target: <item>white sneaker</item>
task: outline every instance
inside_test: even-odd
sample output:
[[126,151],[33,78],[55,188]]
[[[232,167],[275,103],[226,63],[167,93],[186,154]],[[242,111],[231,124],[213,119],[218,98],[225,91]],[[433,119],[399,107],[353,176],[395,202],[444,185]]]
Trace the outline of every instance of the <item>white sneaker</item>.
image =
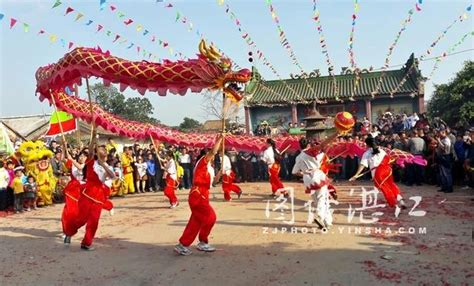
[[213,252],[217,249],[216,248],[204,242],[199,242],[197,246],[197,249],[200,251],[209,252]]
[[171,204],[170,208],[172,209],[177,207],[178,205],[179,207],[179,202],[175,202],[177,203]]
[[193,253],[192,252],[188,247],[186,247],[180,243],[174,247],[174,251],[180,255],[185,256],[187,256]]

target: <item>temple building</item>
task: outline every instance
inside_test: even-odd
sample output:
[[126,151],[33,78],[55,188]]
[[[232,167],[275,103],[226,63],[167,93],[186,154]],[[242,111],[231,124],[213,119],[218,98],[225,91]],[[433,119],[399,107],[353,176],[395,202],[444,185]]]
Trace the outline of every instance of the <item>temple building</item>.
[[286,127],[291,123],[301,123],[313,110],[314,104],[321,115],[330,117],[341,111],[349,111],[360,120],[365,116],[370,120],[376,120],[378,115],[388,111],[397,114],[409,114],[415,112],[424,113],[424,85],[425,79],[418,68],[418,62],[413,53],[404,66],[397,70],[374,71],[367,69],[353,71],[344,67],[340,75],[320,76],[319,71],[315,70],[309,74],[291,75],[291,79],[264,81],[254,67],[252,79],[245,89],[246,94],[245,109],[245,120],[247,132],[253,131],[261,122],[265,121],[272,126],[282,126]]

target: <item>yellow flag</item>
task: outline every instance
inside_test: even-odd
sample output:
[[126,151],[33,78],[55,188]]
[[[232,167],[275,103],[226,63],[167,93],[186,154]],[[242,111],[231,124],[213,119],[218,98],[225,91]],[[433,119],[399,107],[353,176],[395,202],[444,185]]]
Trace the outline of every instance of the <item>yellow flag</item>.
[[51,43],[55,43],[57,40],[57,36],[53,34],[52,35],[51,34],[49,38],[51,42]]
[[143,29],[143,25],[139,24],[138,26],[137,24],[136,31],[138,32],[142,30]]

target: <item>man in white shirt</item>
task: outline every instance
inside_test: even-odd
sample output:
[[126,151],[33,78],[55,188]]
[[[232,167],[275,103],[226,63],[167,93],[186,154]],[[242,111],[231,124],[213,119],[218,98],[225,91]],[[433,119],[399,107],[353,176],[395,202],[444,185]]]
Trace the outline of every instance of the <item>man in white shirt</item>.
[[330,209],[329,196],[329,179],[325,173],[321,169],[322,162],[325,155],[322,150],[336,138],[338,134],[337,133],[330,136],[323,142],[313,147],[311,147],[307,140],[303,137],[299,143],[302,150],[295,160],[295,164],[292,171],[292,174],[303,177],[304,184],[306,193],[310,193],[316,205],[316,215],[314,221],[321,229],[325,229],[332,225],[332,213]]
[[188,148],[183,148],[181,154],[179,158],[179,162],[184,171],[182,181],[182,187],[184,187],[184,189],[190,189],[191,187],[191,161],[191,157],[187,149]]

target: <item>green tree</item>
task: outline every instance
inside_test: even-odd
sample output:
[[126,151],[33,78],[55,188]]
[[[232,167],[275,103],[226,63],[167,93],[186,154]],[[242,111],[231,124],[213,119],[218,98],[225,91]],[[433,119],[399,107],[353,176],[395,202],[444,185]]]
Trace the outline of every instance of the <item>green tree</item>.
[[202,127],[202,124],[198,121],[194,119],[186,117],[184,117],[183,122],[179,125],[179,129],[182,130],[189,130],[198,129]]
[[134,97],[126,99],[124,95],[118,91],[116,87],[112,86],[108,87],[99,83],[91,87],[91,95],[94,101],[98,103],[104,110],[117,115],[125,119],[142,122],[157,124],[160,121],[152,117],[154,108],[147,97]]
[[446,84],[436,85],[434,93],[427,106],[428,114],[432,117],[441,117],[448,125],[460,127],[474,124],[474,61],[468,61],[464,63],[463,68],[457,73],[455,78]]

